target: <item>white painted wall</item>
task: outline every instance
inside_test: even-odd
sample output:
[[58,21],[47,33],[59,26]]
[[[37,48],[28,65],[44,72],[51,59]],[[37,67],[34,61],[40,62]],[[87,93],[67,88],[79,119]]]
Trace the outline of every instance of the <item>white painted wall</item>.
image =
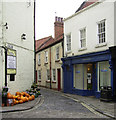
[[[82,10],[82,12],[77,13],[64,20],[65,27],[64,28],[64,33],[65,37],[64,44],[64,53],[66,56],[66,35],[70,33],[71,33],[72,45],[71,49],[72,48],[71,52],[68,53],[68,56],[71,56],[73,52],[75,54],[73,55],[78,55],[88,53],[94,52],[101,51],[108,49],[110,46],[114,46],[114,3],[112,2],[104,2],[95,5],[85,10]],[[96,48],[97,44],[98,44],[97,31],[97,22],[102,21],[100,20],[106,19],[106,41],[107,45],[103,47],[100,47]],[[79,33],[80,29],[84,28],[85,26],[86,28],[86,33],[87,49],[82,51],[79,51],[80,47],[79,49]]]
[[[3,30],[3,40],[2,38],[3,44],[4,46],[8,46],[8,44],[12,45],[13,47],[14,50],[15,48],[17,55],[17,72],[15,77],[15,81],[10,81],[10,77],[11,76],[7,75],[8,80],[8,87],[10,88],[10,92],[13,93],[14,93],[17,91],[22,91],[30,88],[34,79],[34,4],[32,1],[30,7],[28,7],[28,3],[26,2],[3,2],[3,8],[2,12],[3,16],[3,26],[7,21],[8,27],[8,29],[4,29],[6,28],[2,26]],[[3,56],[0,53],[0,68],[2,63],[3,69],[4,72],[4,60],[1,64],[1,58],[4,59],[4,53]],[[22,40],[21,37],[21,36],[24,32],[26,35],[26,40]],[[0,87],[1,85],[1,81],[3,81],[2,87],[4,84],[5,79],[3,74],[3,79],[0,78]],[[1,75],[1,70],[0,73]]]

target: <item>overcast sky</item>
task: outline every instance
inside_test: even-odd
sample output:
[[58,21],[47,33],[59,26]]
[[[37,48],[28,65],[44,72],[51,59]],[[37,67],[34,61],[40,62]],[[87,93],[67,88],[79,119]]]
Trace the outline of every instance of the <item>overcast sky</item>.
[[55,16],[66,18],[70,16],[75,13],[75,12],[78,8],[80,5],[84,0],[36,0],[36,40],[42,38],[52,35],[54,38],[54,26]]

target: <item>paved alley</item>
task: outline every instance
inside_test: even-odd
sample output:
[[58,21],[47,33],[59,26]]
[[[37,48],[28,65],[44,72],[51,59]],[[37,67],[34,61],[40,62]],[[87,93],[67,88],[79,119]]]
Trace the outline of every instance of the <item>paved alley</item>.
[[83,106],[85,105],[80,104],[80,103],[73,100],[69,98],[65,98],[67,97],[63,96],[63,93],[54,91],[49,89],[42,88],[41,91],[42,95],[42,99],[40,103],[33,108],[33,109],[25,111],[15,112],[3,113],[2,116],[4,118],[105,118],[107,117],[100,114],[93,112],[85,107]]

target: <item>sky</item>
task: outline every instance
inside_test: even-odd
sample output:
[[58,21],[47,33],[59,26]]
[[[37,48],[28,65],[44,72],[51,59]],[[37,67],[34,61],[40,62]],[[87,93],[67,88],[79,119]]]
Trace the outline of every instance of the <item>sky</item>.
[[36,31],[36,40],[52,35],[53,38],[54,36],[54,28],[55,16],[66,18],[70,16],[75,13],[75,12],[84,0],[36,0],[36,29],[35,27]]

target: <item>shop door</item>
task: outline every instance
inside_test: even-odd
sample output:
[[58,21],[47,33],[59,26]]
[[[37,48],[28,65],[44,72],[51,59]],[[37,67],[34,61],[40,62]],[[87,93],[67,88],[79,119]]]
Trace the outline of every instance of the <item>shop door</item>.
[[88,90],[92,90],[92,78],[93,68],[93,64],[87,64],[87,88]]
[[61,89],[61,73],[60,69],[57,69],[57,75],[58,79],[57,77],[58,81],[58,91],[62,90]]

